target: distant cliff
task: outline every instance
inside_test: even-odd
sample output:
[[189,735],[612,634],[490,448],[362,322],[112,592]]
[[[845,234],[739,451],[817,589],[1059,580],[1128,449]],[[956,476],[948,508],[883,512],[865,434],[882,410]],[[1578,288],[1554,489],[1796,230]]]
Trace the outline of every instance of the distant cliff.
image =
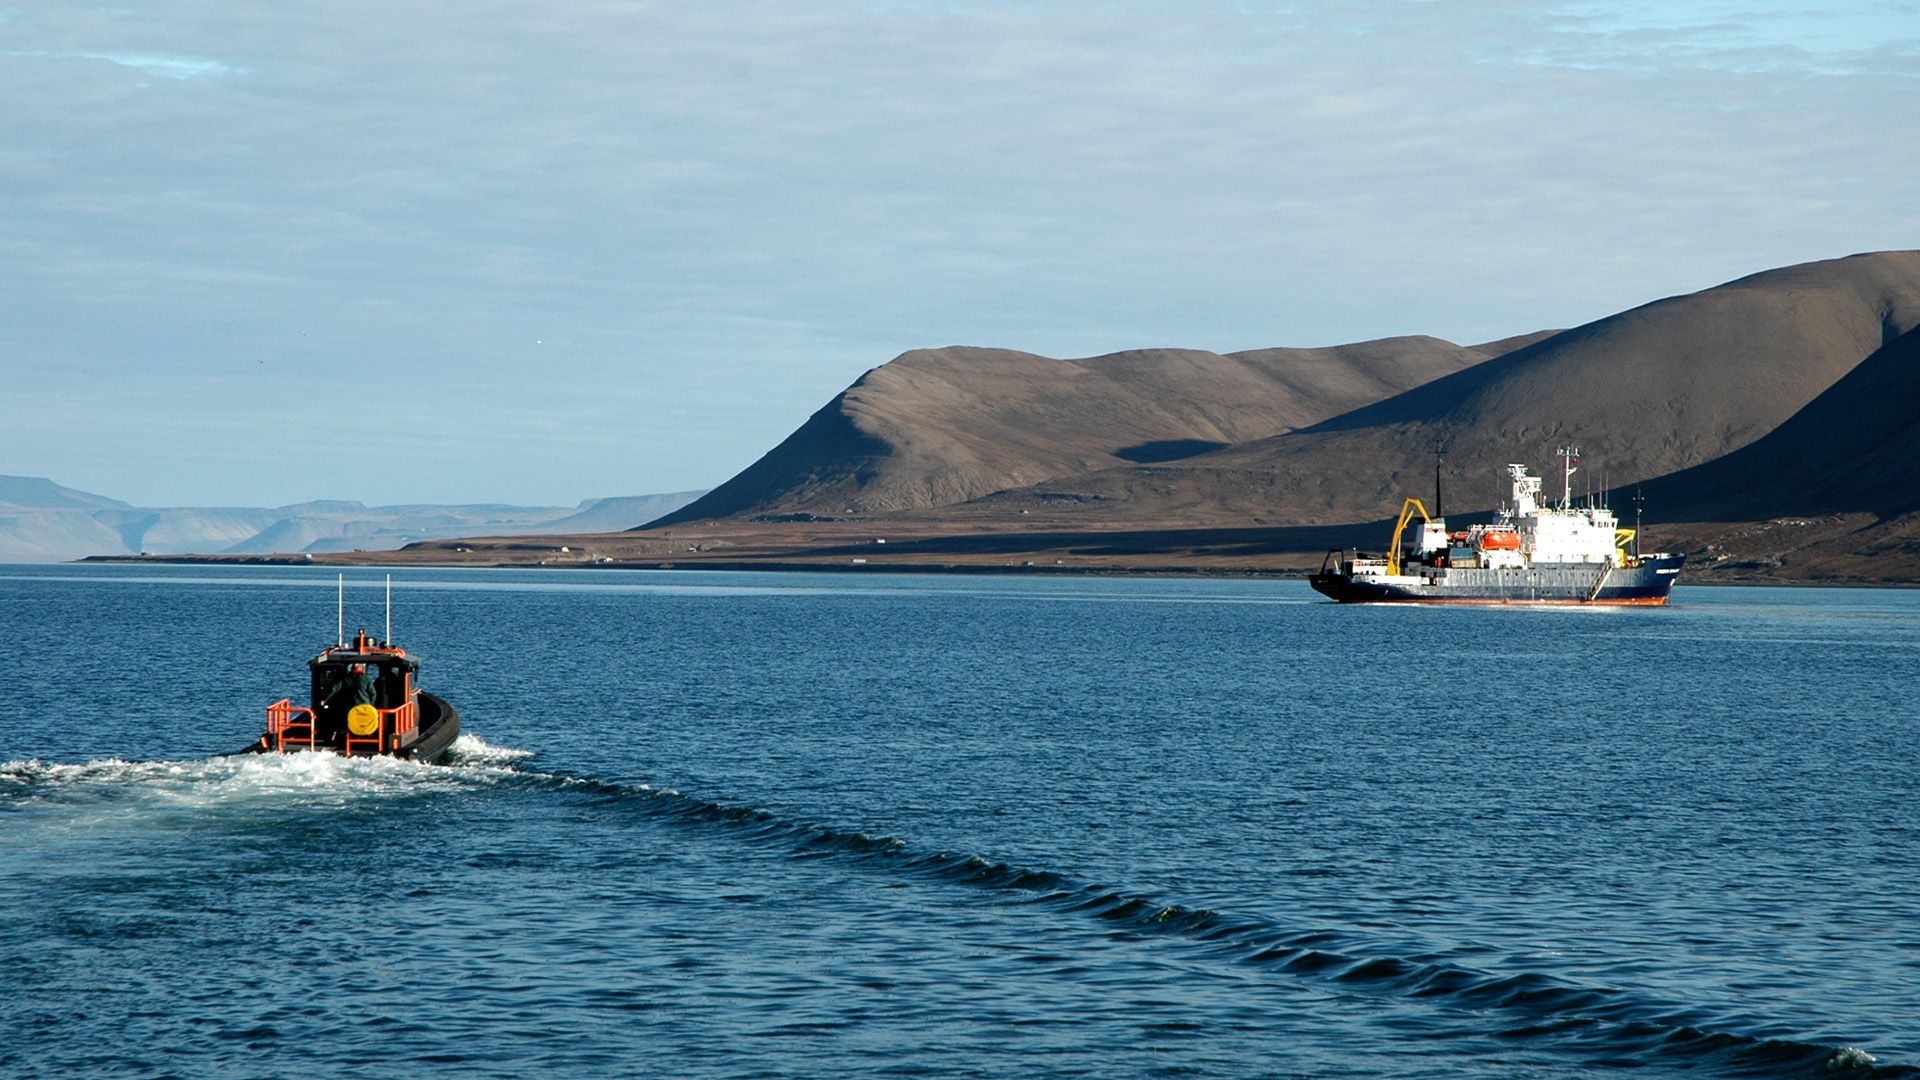
[[411,505],[368,507],[356,502],[320,501],[273,508],[145,508],[61,486],[45,478],[0,476],[0,563],[69,560],[89,555],[304,552],[392,550],[418,540],[466,536],[619,531],[636,526],[686,505],[704,493],[686,492],[587,500],[574,507],[523,507],[504,505]]

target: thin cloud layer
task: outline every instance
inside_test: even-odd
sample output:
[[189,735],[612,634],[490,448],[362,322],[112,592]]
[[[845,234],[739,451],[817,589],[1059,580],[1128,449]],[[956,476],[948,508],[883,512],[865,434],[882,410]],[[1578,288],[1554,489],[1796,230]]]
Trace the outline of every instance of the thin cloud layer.
[[[0,472],[33,473],[141,503],[475,500],[539,503],[714,484],[750,462],[861,371],[909,347],[976,342],[1068,356],[1165,343],[1225,350],[1426,332],[1468,342],[1579,321],[1770,266],[1916,242],[1915,154],[1887,125],[1920,105],[1911,5],[1868,4],[1819,17],[1785,7],[1725,4],[1682,21],[1656,5],[1442,3],[1360,5],[556,3],[534,7],[175,4],[143,11],[16,12],[0,26],[0,180],[13,226],[0,235],[0,343],[15,413],[0,439]],[[328,461],[344,449],[370,447],[406,467],[391,476],[341,477]]]
[[132,68],[146,73],[179,79],[187,79],[248,73],[248,69],[236,67],[221,61],[189,57],[89,52],[64,52],[25,50],[17,50],[6,53],[9,58],[35,58],[57,60],[97,60]]

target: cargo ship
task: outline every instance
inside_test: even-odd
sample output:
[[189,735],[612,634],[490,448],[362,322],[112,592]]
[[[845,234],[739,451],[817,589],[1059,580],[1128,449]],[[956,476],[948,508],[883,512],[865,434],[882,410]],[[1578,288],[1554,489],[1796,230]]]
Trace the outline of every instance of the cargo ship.
[[1340,603],[1452,603],[1528,605],[1665,605],[1686,558],[1684,554],[1639,552],[1639,528],[1623,529],[1603,498],[1574,503],[1571,478],[1578,467],[1578,448],[1564,447],[1557,454],[1563,460],[1564,494],[1558,505],[1540,503],[1542,478],[1529,474],[1525,464],[1506,465],[1511,494],[1490,522],[1451,532],[1442,516],[1429,514],[1418,498],[1405,499],[1385,556],[1370,556],[1348,548],[1330,551],[1309,581],[1313,588]]

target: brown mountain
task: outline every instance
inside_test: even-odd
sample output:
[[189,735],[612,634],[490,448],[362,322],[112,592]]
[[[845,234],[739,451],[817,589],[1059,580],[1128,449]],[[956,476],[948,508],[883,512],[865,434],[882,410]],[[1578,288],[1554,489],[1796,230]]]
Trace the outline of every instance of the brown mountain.
[[1175,460],[1314,424],[1445,375],[1465,370],[1547,336],[1541,333],[1470,348],[1427,337],[1392,338],[1330,348],[1257,350],[1223,355],[1195,350],[1149,349],[1067,361],[1004,349],[957,347],[911,351],[869,372],[753,465],[697,502],[653,524],[758,514],[856,514],[936,508],[1059,477],[1133,463]]
[[[1433,446],[1448,446],[1449,472],[1458,478],[1448,503],[1460,509],[1490,507],[1498,498],[1501,464],[1521,460],[1548,472],[1555,446],[1577,443],[1589,464],[1581,483],[1621,485],[1704,466],[1768,436],[1860,368],[1863,392],[1845,389],[1850,405],[1819,409],[1803,427],[1846,424],[1846,412],[1873,404],[1886,427],[1903,424],[1916,408],[1894,374],[1907,347],[1882,351],[1920,324],[1920,251],[1869,254],[1764,272],[1697,293],[1666,299],[1550,337],[1319,424],[1177,462],[1101,470],[1002,493],[950,512],[961,519],[1042,507],[1055,517],[1066,507],[1087,524],[1123,518],[1219,523],[1261,520],[1291,524],[1326,524],[1372,520],[1395,513],[1402,495],[1431,493]],[[1708,483],[1676,481],[1669,498],[1717,501],[1713,512],[1741,516],[1753,513]],[[1818,440],[1796,426],[1769,454],[1775,462],[1790,459]],[[1810,458],[1798,476],[1824,477],[1836,463]],[[1846,481],[1870,486],[1903,480],[1896,473]],[[1688,508],[1668,504],[1662,515],[1685,517]]]
[[1866,359],[1824,393],[1769,434],[1731,454],[1647,483],[1643,493],[1658,520],[1735,521],[1864,513],[1887,520],[1920,510],[1920,400],[1914,393],[1920,378],[1920,330],[1910,330]]
[[1448,447],[1448,511],[1489,510],[1503,493],[1501,465],[1523,460],[1558,485],[1553,449],[1574,442],[1586,451],[1576,490],[1611,485],[1616,509],[1632,512],[1621,488],[1642,487],[1654,546],[1688,553],[1690,581],[1920,582],[1920,397],[1920,251],[1874,253],[1768,271],[1699,292],[1658,301],[1572,330],[1537,334],[1467,349],[1429,338],[1401,338],[1339,348],[1226,354],[1157,350],[1065,361],[999,350],[957,348],[912,352],[867,374],[767,456],[687,511],[629,533],[418,544],[395,557],[422,562],[607,565],[1073,572],[1296,572],[1317,566],[1330,547],[1384,545],[1402,496],[1431,494],[1433,446]]

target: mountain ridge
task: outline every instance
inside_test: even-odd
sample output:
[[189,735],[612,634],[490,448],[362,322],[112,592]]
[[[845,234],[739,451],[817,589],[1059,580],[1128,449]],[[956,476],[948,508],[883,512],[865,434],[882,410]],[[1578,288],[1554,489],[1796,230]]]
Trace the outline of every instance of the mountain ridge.
[[1016,350],[961,346],[911,350],[861,376],[766,455],[700,500],[654,525],[742,514],[865,513],[924,509],[961,502],[1061,475],[1126,464],[1141,455],[1202,451],[1306,426],[1445,374],[1486,362],[1514,345],[1537,343],[1538,333],[1478,346],[1462,346],[1424,335],[1388,338],[1323,348],[1260,349],[1223,354],[1187,349],[1139,349],[1075,359],[1056,359]]
[[1920,325],[1920,252],[1885,252],[1767,271],[1684,296],[1665,298],[1558,334],[1307,428],[1231,446],[1179,462],[1094,471],[995,493],[974,506],[954,505],[940,512],[964,518],[1073,501],[1087,520],[1153,513],[1222,521],[1264,520],[1303,525],[1366,521],[1393,514],[1402,496],[1429,491],[1434,448],[1444,446],[1463,501],[1483,510],[1498,501],[1500,469],[1511,460],[1544,466],[1557,445],[1579,445],[1593,467],[1585,479],[1617,488],[1705,464],[1761,439],[1807,407],[1890,342]]
[[60,485],[47,478],[0,475],[0,562],[60,561],[95,555],[210,553],[233,554],[391,550],[416,541],[478,534],[525,535],[556,531],[616,531],[641,524],[690,502],[704,492],[680,492],[583,500],[572,507],[520,507],[507,504],[407,504],[373,507],[352,500],[316,500],[269,508],[231,507],[142,507]]

